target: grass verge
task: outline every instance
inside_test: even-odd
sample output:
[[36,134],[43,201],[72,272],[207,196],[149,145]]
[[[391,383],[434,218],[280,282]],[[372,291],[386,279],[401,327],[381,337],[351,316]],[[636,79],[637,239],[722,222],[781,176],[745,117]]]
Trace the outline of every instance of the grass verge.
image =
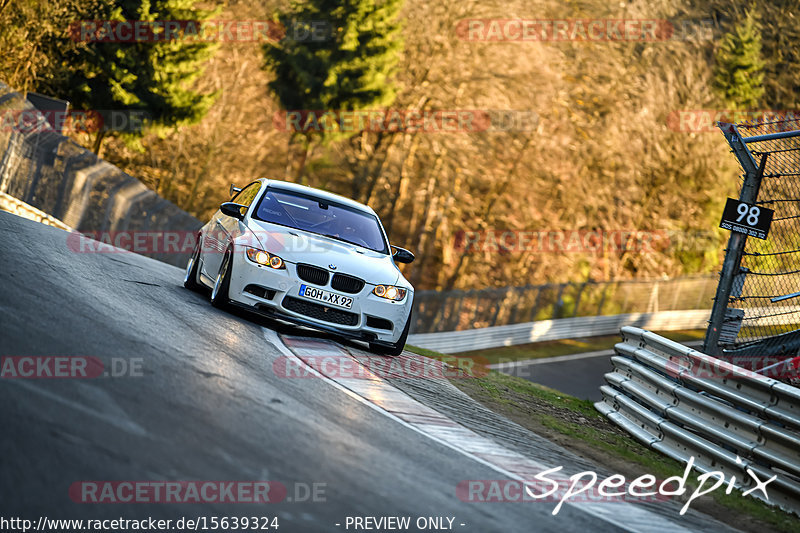
[[[598,412],[590,401],[579,399],[517,377],[491,371],[485,376],[468,379],[452,379],[451,383],[477,401],[497,413],[597,464],[612,472],[624,475],[629,481],[646,473],[661,479],[683,474],[684,468],[680,463],[646,448],[634,440]],[[768,531],[794,533],[798,531],[798,518],[749,496],[744,498],[738,490],[728,496],[720,489],[692,502],[691,508],[709,515],[740,530],[761,533]],[[452,363],[453,356],[407,345],[408,350],[417,354]],[[695,472],[689,478],[687,491],[681,499],[685,502],[694,489]]]

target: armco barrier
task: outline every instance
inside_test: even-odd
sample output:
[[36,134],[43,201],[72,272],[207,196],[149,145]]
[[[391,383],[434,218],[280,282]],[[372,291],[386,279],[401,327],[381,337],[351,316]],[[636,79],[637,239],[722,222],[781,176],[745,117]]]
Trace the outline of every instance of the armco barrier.
[[[0,182],[0,191],[36,208],[80,232],[131,231],[156,231],[193,232],[201,226],[200,221],[158,195],[139,181],[53,130],[29,102],[0,81]],[[145,254],[173,265],[185,266],[189,253],[155,253]],[[24,111],[26,119],[22,125],[13,119]],[[29,120],[37,115],[41,119]]]
[[666,311],[651,313],[634,313],[604,316],[581,317],[539,321],[450,332],[411,334],[408,338],[408,344],[449,354],[467,351],[553,340],[616,334],[622,326],[633,325],[663,331],[670,331],[706,328],[710,310],[687,310],[685,311]]
[[[755,479],[747,472],[748,468],[762,481],[777,476],[766,488],[770,503],[800,515],[800,389],[748,371],[636,327],[622,327],[623,341],[615,346],[616,355],[612,359],[614,371],[605,375],[608,384],[601,387],[604,399],[594,405],[598,410],[640,442],[685,464],[694,456],[694,467],[701,472],[723,472],[726,478],[736,477],[736,487],[747,490],[756,486]],[[760,489],[750,494],[764,499]]]

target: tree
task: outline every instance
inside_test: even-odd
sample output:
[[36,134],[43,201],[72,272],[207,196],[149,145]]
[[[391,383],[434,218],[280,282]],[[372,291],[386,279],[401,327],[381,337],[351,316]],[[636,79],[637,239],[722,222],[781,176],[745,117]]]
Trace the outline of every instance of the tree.
[[724,35],[721,43],[715,54],[715,87],[725,102],[737,109],[751,109],[756,107],[762,99],[764,92],[763,81],[765,64],[761,56],[762,45],[760,27],[755,11],[751,9],[742,17],[736,21],[733,29]]
[[[284,109],[320,112],[358,111],[391,105],[397,95],[392,79],[403,44],[397,19],[403,0],[317,0],[299,1],[293,0],[287,10],[275,15],[275,19],[287,32],[279,42],[264,44],[265,67],[276,75],[269,87]],[[354,134],[358,132],[342,132],[332,128],[305,128],[291,132],[289,158],[294,144],[301,145],[295,178],[304,182],[303,173],[311,144],[315,139],[323,141]]]
[[[117,113],[117,117],[128,117],[138,112],[142,122],[125,119],[122,130],[112,131],[113,125],[103,124],[96,133],[92,151],[99,154],[106,134],[117,134],[129,139],[140,138],[146,128],[164,128],[199,122],[214,102],[215,95],[195,92],[190,85],[203,71],[203,64],[215,53],[218,44],[180,32],[172,40],[154,38],[131,42],[98,42],[82,38],[79,27],[65,25],[60,32],[51,35],[47,48],[56,59],[46,75],[37,82],[37,89],[70,101],[72,109]],[[92,0],[81,2],[68,2],[68,14],[73,24],[77,21],[195,21],[200,25],[218,11],[195,9],[196,0]],[[156,34],[160,31],[159,24],[153,24]],[[99,24],[97,36],[104,35]]]
[[777,110],[796,110],[800,104],[800,44],[800,25],[796,24],[800,5],[794,0],[771,0],[758,3],[763,20],[771,22],[761,27],[762,45],[762,56],[765,60],[764,105]]

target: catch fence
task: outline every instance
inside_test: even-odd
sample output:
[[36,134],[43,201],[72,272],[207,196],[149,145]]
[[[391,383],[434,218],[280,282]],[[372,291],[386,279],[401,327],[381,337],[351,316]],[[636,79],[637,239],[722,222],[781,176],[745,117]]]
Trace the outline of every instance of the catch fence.
[[717,275],[702,275],[689,277],[643,281],[627,281],[564,283],[463,291],[418,291],[415,295],[415,306],[411,333],[430,333],[454,331],[574,317],[617,315],[635,313],[657,313],[663,311],[710,309],[717,285]]
[[765,240],[732,232],[728,247],[705,348],[706,353],[751,357],[796,353],[800,345],[800,230],[800,117],[790,117],[766,121],[719,125],[744,171],[740,201],[754,204],[757,209],[746,213],[761,217],[767,212],[762,209],[774,210],[774,215]]

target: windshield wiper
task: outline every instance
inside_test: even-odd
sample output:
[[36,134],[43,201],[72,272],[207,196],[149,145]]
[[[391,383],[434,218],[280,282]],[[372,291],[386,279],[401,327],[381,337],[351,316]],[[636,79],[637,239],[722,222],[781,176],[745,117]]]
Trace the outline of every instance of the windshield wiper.
[[322,236],[350,244],[358,246],[357,244],[353,242],[331,234],[320,233]]

